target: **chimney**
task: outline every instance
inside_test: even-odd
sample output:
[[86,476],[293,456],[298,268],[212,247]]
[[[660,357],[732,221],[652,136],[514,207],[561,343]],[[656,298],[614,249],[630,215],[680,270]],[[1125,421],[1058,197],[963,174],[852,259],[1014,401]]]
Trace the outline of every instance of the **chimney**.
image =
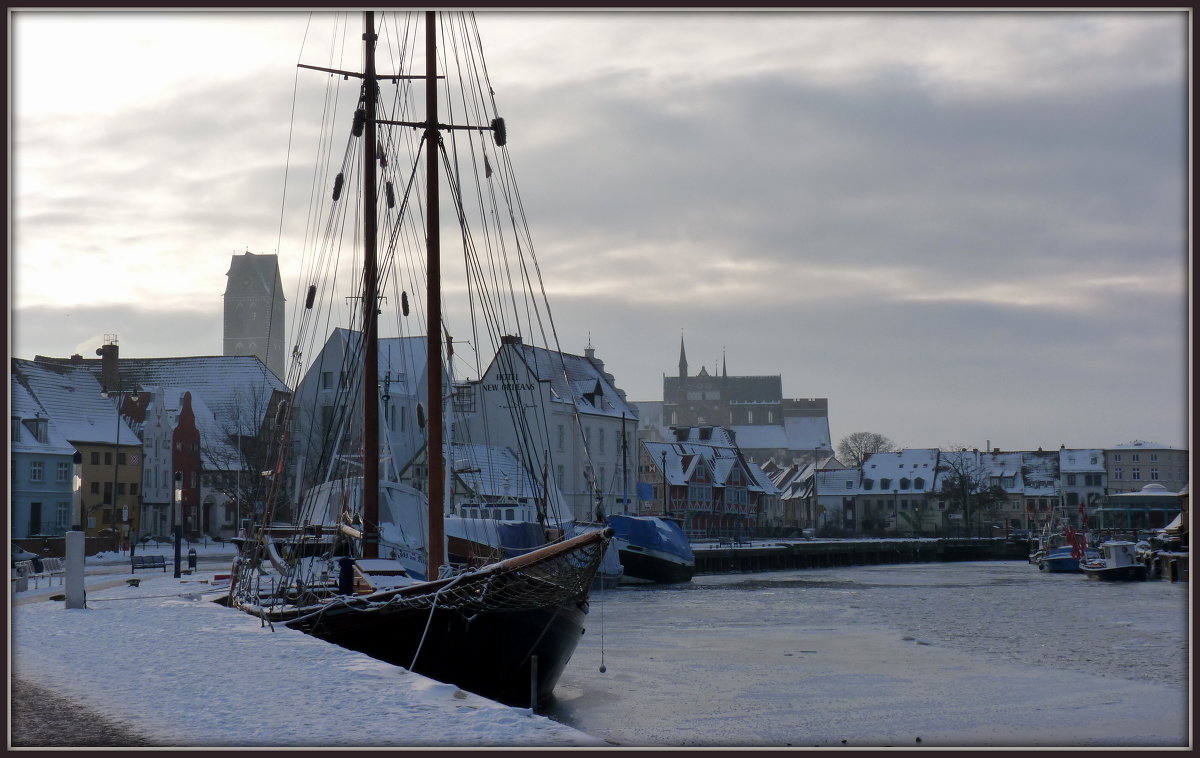
[[118,358],[119,348],[114,338],[95,351],[102,361],[101,376],[101,387],[103,392],[115,393],[121,390]]
[[522,344],[522,340],[520,336],[510,335],[503,335],[501,339],[501,344],[514,344],[518,345]]
[[82,363],[83,357],[77,353],[70,356],[70,363],[74,364],[78,364]]

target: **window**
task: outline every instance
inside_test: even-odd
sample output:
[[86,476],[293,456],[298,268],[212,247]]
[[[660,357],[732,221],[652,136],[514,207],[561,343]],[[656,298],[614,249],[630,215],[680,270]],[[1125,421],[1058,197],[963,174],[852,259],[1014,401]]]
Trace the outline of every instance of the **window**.
[[29,480],[33,482],[40,482],[44,480],[44,465],[42,461],[31,461],[29,469]]
[[1066,478],[1067,482],[1066,481],[1067,485],[1073,486],[1076,485],[1076,474],[1067,474]]
[[71,475],[72,464],[67,462],[58,462],[56,468],[56,481],[62,483],[70,481]]
[[117,482],[117,495],[126,495],[126,484],[123,482]]
[[1153,462],[1157,462],[1158,460],[1158,454],[1156,453],[1151,453],[1150,456],[1150,461]]
[[123,452],[119,452],[117,457],[117,461],[118,465],[126,465],[126,454]]
[[556,478],[557,484],[560,489],[564,488],[564,466],[559,464],[556,468]]
[[891,478],[881,478],[880,483],[880,487],[885,490],[889,488],[891,483]]
[[104,463],[107,467],[107,465],[112,465],[113,460],[111,452],[104,452]]
[[847,480],[846,483],[846,489],[852,489],[853,485],[853,481],[851,480]]
[[1130,456],[1132,457],[1131,458],[1132,462],[1139,462],[1140,460],[1140,454],[1135,453]]
[[61,528],[66,528],[69,524],[70,502],[60,502],[56,504],[55,526]]
[[1114,462],[1121,462],[1122,460],[1122,455],[1119,453],[1115,454],[1114,455]]
[[1141,480],[1141,469],[1135,466],[1132,470],[1132,479],[1136,481],[1137,480]]
[[863,480],[863,490],[871,490],[874,484],[874,480],[868,478]]
[[899,488],[903,490],[909,489],[910,484],[910,480],[907,478],[901,478],[899,481]]
[[90,461],[91,465],[99,465],[100,462],[99,453],[95,451],[90,453]]
[[563,425],[559,424],[557,427],[557,449],[561,452],[565,451],[565,431]]
[[329,389],[333,388],[333,372],[321,372],[321,389]]
[[767,411],[767,423],[769,424],[773,424],[774,422],[774,418],[773,411],[768,410],[770,411]]
[[90,494],[99,494],[100,492],[99,486],[100,486],[98,482],[90,482]]
[[[605,453],[605,430],[602,426],[598,432],[599,453]],[[603,479],[603,475],[601,478]]]
[[1006,476],[1008,477],[1003,477],[1002,482],[1002,487],[1010,488],[1015,486],[1015,476]]
[[1153,466],[1150,470],[1150,480],[1159,480],[1159,469]]
[[754,424],[754,417],[753,410],[747,410],[747,424]]
[[130,483],[129,488],[129,495],[138,495],[138,483]]
[[1123,480],[1123,468],[1115,468],[1114,471],[1114,480]]
[[13,416],[11,419],[11,441],[18,442],[21,436],[20,427],[20,421],[19,417]]

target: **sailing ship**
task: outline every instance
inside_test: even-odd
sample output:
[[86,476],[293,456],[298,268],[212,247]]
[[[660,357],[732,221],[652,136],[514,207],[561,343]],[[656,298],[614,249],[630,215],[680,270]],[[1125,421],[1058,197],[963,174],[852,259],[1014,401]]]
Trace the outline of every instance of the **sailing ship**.
[[[457,452],[450,412],[461,403],[451,369],[454,344],[442,312],[440,178],[443,168],[460,225],[469,296],[485,315],[473,321],[472,346],[551,326],[548,309],[526,296],[517,315],[499,316],[501,305],[518,302],[511,293],[497,294],[487,288],[518,279],[538,290],[540,284],[507,153],[505,124],[497,115],[472,14],[396,14],[376,25],[374,12],[364,12],[362,71],[300,63],[299,68],[328,74],[326,113],[336,113],[339,82],[353,80],[354,108],[341,147],[322,147],[320,158],[332,163],[330,190],[309,217],[316,260],[337,261],[337,240],[347,220],[362,219],[357,319],[345,368],[325,389],[352,400],[333,407],[352,424],[327,424],[316,462],[292,460],[296,430],[313,410],[291,403],[274,420],[280,435],[261,516],[249,529],[234,565],[228,603],[268,622],[281,624],[508,704],[536,706],[547,702],[582,633],[592,582],[613,533],[603,528],[568,537],[546,515],[557,505],[553,481],[526,456],[513,456],[522,473],[520,486],[533,504],[543,544],[505,553],[494,528],[490,543],[480,511],[511,511],[495,500],[477,499],[447,514]],[[387,282],[395,288],[424,274],[424,402],[397,408],[392,396],[394,376],[379,376],[379,316]],[[315,340],[318,304],[335,304],[332,281],[313,268],[289,365],[289,385],[295,386],[304,370],[304,337]],[[416,441],[398,461],[398,447],[379,442],[411,410]],[[480,243],[468,228],[468,184],[474,177],[480,216],[494,223]],[[382,35],[400,46],[390,59],[401,71],[378,73],[375,48]],[[482,554],[468,547],[455,563],[446,552],[456,528],[485,548]],[[414,59],[419,19],[424,21],[424,73],[403,73]],[[408,288],[393,293],[401,331],[411,315]],[[438,80],[454,75],[469,87],[442,102]],[[424,118],[408,120],[414,87],[424,84]],[[424,242],[419,258],[402,259],[405,240]],[[438,47],[454,50],[461,60],[441,66]],[[440,103],[455,121],[464,116],[466,124],[441,123]],[[360,212],[349,211],[351,197],[362,199]],[[492,257],[497,254],[522,256],[515,262]],[[407,148],[412,162],[399,160]]]

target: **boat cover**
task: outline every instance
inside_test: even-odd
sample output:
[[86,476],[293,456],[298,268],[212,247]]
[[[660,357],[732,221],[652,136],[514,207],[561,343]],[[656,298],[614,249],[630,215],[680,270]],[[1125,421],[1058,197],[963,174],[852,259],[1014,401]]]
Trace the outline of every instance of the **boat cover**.
[[608,523],[613,529],[616,537],[635,545],[676,555],[688,561],[695,560],[689,543],[680,526],[674,521],[657,517],[618,515],[608,516]]

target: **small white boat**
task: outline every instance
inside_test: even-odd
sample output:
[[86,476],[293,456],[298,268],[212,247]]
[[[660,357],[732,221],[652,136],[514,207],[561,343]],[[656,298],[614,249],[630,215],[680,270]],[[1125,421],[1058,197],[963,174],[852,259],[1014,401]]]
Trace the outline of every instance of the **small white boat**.
[[1109,581],[1138,581],[1147,579],[1147,567],[1135,560],[1135,544],[1128,541],[1110,541],[1100,545],[1101,557],[1097,559],[1086,559],[1080,564],[1080,568],[1088,578]]

